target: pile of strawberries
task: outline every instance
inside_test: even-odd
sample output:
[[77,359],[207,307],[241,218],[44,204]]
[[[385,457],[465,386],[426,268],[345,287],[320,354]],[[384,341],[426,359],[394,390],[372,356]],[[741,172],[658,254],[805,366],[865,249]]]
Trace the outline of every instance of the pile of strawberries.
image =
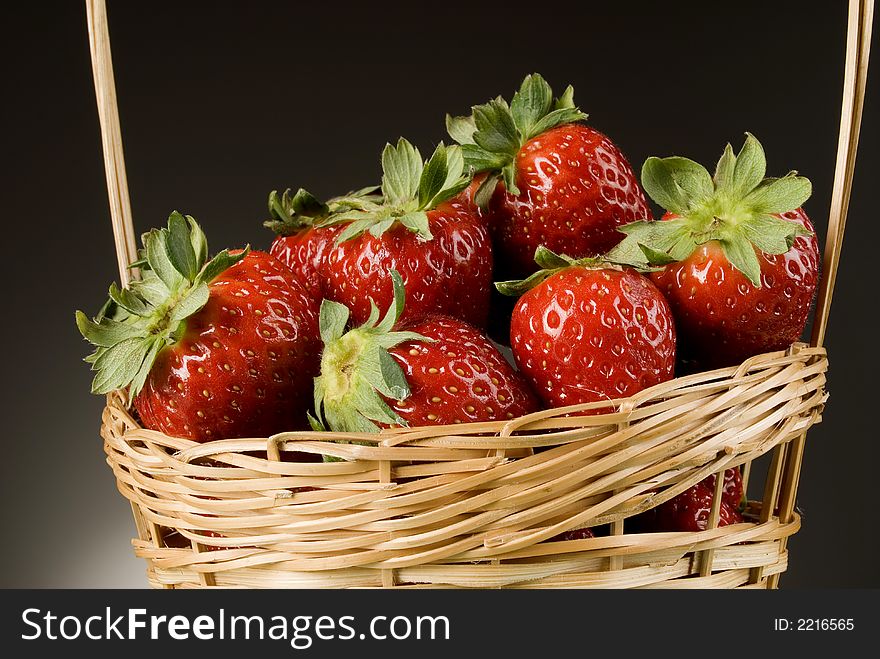
[[[93,320],[77,311],[77,327],[93,346],[94,394],[126,389],[144,427],[197,441],[269,435],[302,428],[367,433],[389,427],[500,422],[541,410],[624,398],[685,372],[734,365],[752,355],[783,348],[800,339],[818,280],[818,246],[811,223],[800,206],[811,195],[810,181],[791,172],[781,178],[765,178],[765,157],[760,143],[750,134],[737,155],[728,144],[713,174],[686,157],[648,158],[638,179],[616,144],[585,123],[587,116],[575,106],[571,86],[555,99],[548,84],[537,74],[527,77],[509,103],[499,97],[473,109],[468,117],[446,117],[452,146],[439,145],[427,161],[405,138],[384,147],[381,184],[322,201],[303,190],[270,193],[268,226],[278,234],[269,251],[224,250],[210,259],[205,235],[192,217],[172,212],[166,227],[144,233],[137,278],[124,289],[112,284],[108,301]],[[657,508],[642,520],[652,530],[706,529],[715,476]],[[737,468],[725,475],[721,524],[741,521],[742,482]],[[509,337],[510,359],[486,333],[490,318]],[[666,212],[655,222],[644,191]],[[498,293],[519,298],[511,312]]]

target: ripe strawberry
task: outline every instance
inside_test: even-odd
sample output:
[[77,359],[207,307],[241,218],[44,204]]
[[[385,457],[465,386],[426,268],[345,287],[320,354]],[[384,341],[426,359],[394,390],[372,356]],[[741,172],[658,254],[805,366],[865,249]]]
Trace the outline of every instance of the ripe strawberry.
[[222,252],[208,262],[206,237],[193,219],[175,212],[170,216],[167,229],[154,230],[144,235],[145,260],[142,280],[132,282],[126,290],[111,285],[109,306],[93,321],[77,311],[77,324],[84,337],[98,347],[88,359],[97,373],[92,386],[93,393],[105,393],[126,387],[145,427],[198,441],[268,435],[302,426],[311,389],[310,376],[317,372],[320,349],[318,334],[318,305],[283,264],[264,252],[250,251]]
[[616,267],[595,259],[574,259],[554,254],[541,246],[534,257],[543,270],[522,281],[502,282],[495,284],[502,293],[521,296],[513,312],[510,334],[511,347],[517,365],[547,405],[555,407],[627,397],[643,389],[672,378],[675,360],[675,331],[671,310],[662,295],[648,278],[629,268]]
[[[699,531],[706,530],[710,516],[716,480],[714,473],[691,488],[646,513],[641,521],[642,528],[651,531]],[[743,483],[739,467],[725,470],[718,524],[719,527],[744,521],[739,509],[743,497]]]
[[302,187],[292,196],[289,189],[280,195],[274,190],[270,193],[268,203],[271,218],[263,224],[277,234],[268,252],[289,267],[318,302],[323,298],[323,291],[321,271],[335,239],[340,230],[340,226],[316,227],[334,213],[363,208],[365,203],[382,201],[373,188],[367,188],[350,193],[343,197],[331,199],[326,203],[320,201]]
[[462,145],[466,163],[488,175],[476,193],[468,191],[487,212],[499,252],[515,277],[535,271],[534,254],[539,245],[575,257],[595,256],[604,253],[623,238],[616,230],[621,224],[651,218],[650,210],[630,165],[619,149],[607,136],[579,122],[588,117],[574,105],[571,85],[555,102],[550,87],[539,74],[526,77],[510,104],[499,98],[474,107],[471,117],[446,117],[449,134]]
[[400,322],[404,309],[404,289],[401,275],[392,270],[394,299],[381,322],[375,304],[366,323],[345,333],[349,317],[348,308],[326,299],[321,306],[320,327],[325,346],[321,362],[321,375],[315,380],[315,407],[318,419],[312,419],[314,427],[353,432],[373,432],[392,425],[417,426],[505,420],[539,410],[537,400],[522,377],[516,372],[486,336],[469,324],[447,316],[429,315]]
[[[464,163],[460,148],[439,146],[427,163],[423,162],[418,150],[402,138],[395,146],[387,145],[382,156],[383,174],[381,198],[360,191],[329,205],[329,213],[311,229],[295,239],[296,255],[287,261],[297,263],[301,270],[317,273],[323,296],[349,307],[354,323],[362,323],[369,317],[371,300],[383,308],[392,303],[391,270],[399,270],[409,291],[408,318],[430,313],[447,314],[483,328],[487,324],[492,272],[492,257],[490,240],[485,223],[473,208],[450,200],[469,184],[470,177],[464,174]],[[277,243],[276,253],[282,253],[282,244]]]
[[570,530],[549,538],[548,542],[554,542],[586,539],[595,537],[595,535],[590,528],[579,528]]
[[492,252],[488,232],[481,218],[465,207],[449,201],[469,184],[471,178],[464,174],[464,163],[460,148],[439,146],[427,163],[423,163],[418,150],[402,138],[395,146],[387,145],[382,155],[383,171],[382,190],[384,202],[362,210],[355,210],[330,216],[326,224],[345,223],[327,257],[325,275],[325,296],[349,308],[354,323],[363,323],[369,316],[372,302],[384,309],[392,304],[393,294],[390,272],[396,269],[402,276],[410,300],[404,313],[408,319],[433,312],[448,315],[484,328],[488,317],[492,270]]
[[650,275],[670,302],[677,323],[681,356],[699,369],[734,365],[755,354],[784,349],[799,339],[804,329],[818,280],[819,260],[818,246],[813,227],[800,205],[810,196],[811,182],[793,172],[780,179],[765,178],[766,162],[762,146],[750,134],[737,157],[728,143],[712,178],[703,166],[685,158],[648,158],[642,171],[643,183],[652,198],[669,211],[660,223],[636,223],[623,228],[628,236],[610,255],[625,262],[664,265],[665,269]]

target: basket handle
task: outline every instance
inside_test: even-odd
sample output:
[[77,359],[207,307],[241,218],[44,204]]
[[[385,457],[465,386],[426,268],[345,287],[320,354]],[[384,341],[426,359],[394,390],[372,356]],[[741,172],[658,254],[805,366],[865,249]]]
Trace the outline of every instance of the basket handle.
[[[867,75],[874,5],[873,0],[849,0],[845,72],[838,146],[831,206],[823,262],[823,276],[821,280],[811,341],[812,346],[821,346],[824,341],[843,239],[855,165]],[[130,278],[129,264],[136,260],[136,245],[125,166],[111,55],[105,0],[86,0],[91,55],[101,131],[105,169],[117,260],[122,285],[126,285]]]
[[874,4],[873,0],[850,0],[849,4],[846,55],[843,93],[835,173],[823,263],[823,275],[820,285],[811,341],[812,346],[823,346],[843,240],[855,166],[865,92],[871,39]]
[[89,40],[97,104],[101,129],[104,163],[114,238],[121,285],[126,286],[130,279],[129,265],[136,260],[136,245],[127,180],[111,55],[105,0],[86,0]]

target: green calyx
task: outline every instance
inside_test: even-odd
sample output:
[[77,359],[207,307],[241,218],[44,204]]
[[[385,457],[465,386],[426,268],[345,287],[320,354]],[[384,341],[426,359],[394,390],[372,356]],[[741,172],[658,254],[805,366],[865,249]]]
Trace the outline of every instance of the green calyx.
[[606,257],[592,257],[576,258],[557,254],[543,246],[539,246],[535,253],[535,262],[542,268],[523,280],[512,280],[495,283],[496,290],[505,295],[517,297],[537,286],[551,276],[567,268],[574,266],[595,269],[620,269],[623,264],[610,260]]
[[767,254],[782,254],[789,251],[797,237],[812,235],[798,223],[782,219],[777,215],[799,208],[811,195],[811,182],[793,171],[780,178],[765,178],[766,162],[763,148],[755,137],[747,133],[743,147],[736,156],[728,143],[718,163],[713,177],[701,164],[683,157],[649,158],[642,168],[642,186],[655,202],[678,217],[669,221],[651,222],[640,221],[618,228],[627,236],[607,256],[624,264],[660,266],[685,259],[701,244],[717,240],[727,259],[757,287],[761,287],[760,265],[755,248]]
[[322,202],[306,190],[300,187],[294,195],[289,188],[280,194],[275,189],[269,194],[268,203],[270,218],[262,224],[277,234],[287,236],[325,221],[333,214],[353,210],[364,210],[382,202],[381,196],[375,194],[378,188],[374,186],[354,191],[340,197],[333,198],[326,202]]
[[395,300],[380,321],[377,306],[372,303],[370,317],[359,327],[346,331],[350,311],[344,305],[325,299],[320,307],[319,326],[324,348],[321,360],[321,373],[314,381],[315,417],[310,416],[310,422],[314,430],[328,429],[340,432],[373,433],[380,431],[377,423],[407,425],[405,420],[395,413],[382,397],[404,401],[410,394],[409,385],[402,369],[387,350],[406,341],[431,341],[418,333],[392,330],[403,312],[405,292],[402,279],[398,271],[391,271]]
[[401,137],[396,145],[387,144],[382,153],[383,174],[381,188],[381,201],[363,202],[359,208],[341,209],[320,222],[319,227],[343,223],[347,224],[336,239],[337,245],[366,233],[379,237],[397,222],[426,241],[433,239],[426,212],[456,195],[469,185],[473,174],[466,170],[461,148],[455,145],[447,146],[441,143],[427,162],[423,161],[418,149],[405,139]]
[[224,250],[208,261],[208,247],[205,235],[194,219],[175,211],[169,216],[167,228],[152,230],[142,235],[143,248],[138,263],[142,270],[142,278],[131,282],[127,288],[120,289],[115,283],[110,286],[108,300],[94,319],[90,319],[81,311],[76,311],[76,323],[83,337],[97,347],[86,359],[96,373],[92,386],[92,393],[101,394],[128,387],[132,397],[140,392],[155,360],[162,349],[177,342],[186,331],[186,319],[200,310],[208,302],[210,282],[249,253],[249,247],[234,255]]
[[569,85],[561,96],[554,99],[551,87],[538,73],[527,75],[509,104],[500,97],[472,108],[472,115],[465,117],[446,116],[447,132],[462,148],[466,165],[473,167],[475,172],[490,172],[475,195],[475,201],[482,206],[486,204],[499,179],[503,179],[506,189],[514,195],[520,194],[515,179],[515,163],[517,153],[527,141],[557,126],[587,119],[587,115],[574,105],[574,88]]

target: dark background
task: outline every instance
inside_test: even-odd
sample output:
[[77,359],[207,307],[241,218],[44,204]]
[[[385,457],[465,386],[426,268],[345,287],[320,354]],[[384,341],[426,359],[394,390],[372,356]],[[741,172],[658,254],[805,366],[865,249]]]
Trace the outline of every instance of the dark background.
[[[269,189],[303,185],[322,196],[377,182],[379,153],[385,142],[405,134],[426,152],[444,136],[444,112],[460,113],[498,93],[509,96],[526,72],[539,71],[560,91],[571,81],[592,124],[615,139],[637,168],[648,155],[681,154],[712,166],[728,140],[738,148],[747,129],[764,142],[771,176],[796,168],[813,180],[814,194],[806,208],[824,239],[836,149],[844,54],[846,2],[666,2],[492,3],[429,4],[253,2],[109,2],[110,26],[134,217],[139,231],[164,223],[172,208],[196,215],[216,251],[227,245],[267,246],[271,235],[260,226]],[[89,350],[74,327],[73,309],[98,310],[110,281],[117,277],[92,82],[83,2],[18,3],[4,15],[4,142],[3,257],[4,438],[0,487],[3,532],[0,585],[26,587],[145,587],[144,567],[128,546],[134,531],[128,504],[117,492],[97,435],[103,401],[87,393],[91,375],[81,359]],[[831,399],[823,422],[809,434],[799,499],[805,526],[790,544],[790,565],[782,587],[880,587],[876,549],[878,538],[876,396],[877,375],[874,184],[879,170],[876,73],[869,85],[847,240],[837,283],[829,337]]]

